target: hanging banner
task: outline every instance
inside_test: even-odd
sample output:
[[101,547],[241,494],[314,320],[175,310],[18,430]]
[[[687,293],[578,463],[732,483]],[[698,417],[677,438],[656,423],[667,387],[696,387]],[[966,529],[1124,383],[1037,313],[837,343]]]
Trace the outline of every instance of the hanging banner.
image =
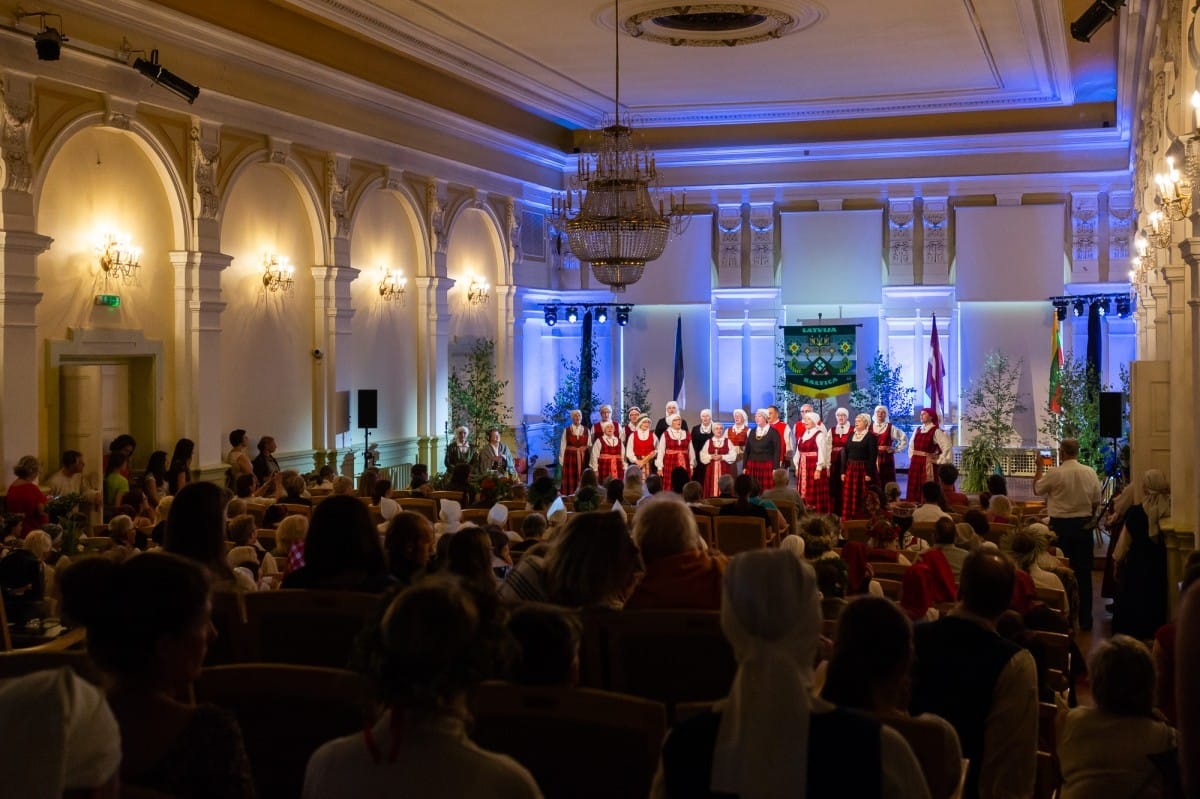
[[856,390],[857,358],[857,325],[823,325],[783,326],[785,379],[792,393],[818,399],[828,398]]

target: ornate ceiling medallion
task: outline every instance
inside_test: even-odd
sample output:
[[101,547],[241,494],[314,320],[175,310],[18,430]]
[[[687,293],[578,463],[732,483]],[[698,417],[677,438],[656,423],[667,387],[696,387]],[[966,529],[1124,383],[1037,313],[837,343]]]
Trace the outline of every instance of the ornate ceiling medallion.
[[780,0],[772,5],[760,5],[725,3],[702,3],[668,6],[648,5],[625,16],[620,24],[628,35],[648,41],[677,46],[714,47],[747,45],[779,38],[811,27],[823,18],[825,11],[820,5],[806,0]]

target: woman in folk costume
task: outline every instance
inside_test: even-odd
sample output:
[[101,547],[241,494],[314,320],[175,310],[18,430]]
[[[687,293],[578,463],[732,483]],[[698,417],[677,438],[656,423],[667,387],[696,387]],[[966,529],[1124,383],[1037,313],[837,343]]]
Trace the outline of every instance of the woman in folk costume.
[[582,414],[580,410],[572,410],[570,413],[571,423],[563,432],[560,445],[559,459],[562,466],[562,475],[560,488],[562,495],[573,495],[577,489],[582,472],[589,458],[590,432],[583,424]]
[[605,421],[601,423],[601,435],[593,442],[591,456],[591,467],[595,473],[600,486],[606,485],[611,479],[623,480],[624,474],[624,448],[617,434],[613,421]]
[[[713,435],[713,424],[711,410],[706,408],[700,412],[700,424],[691,429],[691,444],[697,458],[704,447]],[[692,479],[702,485],[705,483],[706,462],[701,461],[696,463]]]
[[658,441],[657,456],[655,461],[659,474],[669,477],[674,468],[681,467],[685,469],[691,474],[694,466],[695,456],[688,431],[683,427],[682,417],[676,413],[667,418],[668,426]]
[[[737,408],[732,413],[734,422],[726,431],[726,435],[732,445],[738,449],[739,461],[744,460],[746,441],[750,431],[748,424],[748,416],[744,410]],[[735,465],[735,474],[740,474],[743,468],[740,463]]]
[[833,509],[839,516],[843,515],[842,510],[842,460],[844,447],[852,432],[853,428],[849,420],[849,411],[843,407],[838,407],[835,413],[836,424],[830,431],[831,443],[831,453],[830,490]]
[[627,422],[621,426],[619,434],[623,441],[627,441],[637,431],[639,419],[642,415],[640,409],[636,406],[628,408],[627,417]]
[[871,431],[877,441],[878,451],[876,465],[880,486],[892,482],[896,482],[896,474],[894,453],[905,449],[908,442],[907,434],[901,429],[890,422],[888,411],[884,405],[877,405],[874,410],[874,420],[872,424]]
[[734,473],[734,467],[739,455],[738,447],[734,446],[725,432],[723,423],[715,420],[712,424],[712,436],[704,444],[699,453],[700,462],[706,467],[702,484],[704,497],[714,497],[719,495],[718,482],[722,476]]
[[951,463],[953,458],[952,447],[949,437],[938,425],[938,416],[934,408],[926,408],[921,411],[920,418],[923,425],[913,435],[909,445],[910,462],[907,480],[906,501],[922,503],[922,485],[927,482],[940,482],[936,476],[936,466],[940,463]]
[[591,435],[593,442],[599,439],[603,434],[603,424],[611,421],[614,425],[614,434],[619,438],[623,438],[621,428],[613,419],[613,409],[611,405],[607,404],[602,404],[599,409],[600,420],[592,425]]
[[870,418],[866,413],[859,413],[855,419],[854,430],[849,434],[842,451],[841,478],[842,502],[842,519],[863,519],[868,517],[865,496],[868,490],[878,485],[876,466],[877,444],[874,436],[870,429]]
[[810,513],[823,514],[832,512],[832,505],[829,492],[830,457],[831,449],[829,432],[820,425],[820,417],[814,412],[807,412],[802,419],[805,427],[796,444],[795,464],[799,490]]
[[626,440],[626,461],[630,464],[638,466],[644,475],[654,474],[654,464],[657,453],[657,439],[651,430],[652,420],[648,415],[641,415],[638,421],[637,430]]
[[778,463],[782,449],[782,443],[778,434],[768,422],[769,417],[766,409],[759,409],[755,415],[756,428],[747,436],[744,451],[745,457],[742,472],[752,477],[762,486],[773,485],[772,474]]

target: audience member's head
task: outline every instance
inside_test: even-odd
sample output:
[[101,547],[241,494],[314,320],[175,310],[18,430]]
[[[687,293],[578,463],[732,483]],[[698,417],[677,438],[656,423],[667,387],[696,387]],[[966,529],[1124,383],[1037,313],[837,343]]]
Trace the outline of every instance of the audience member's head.
[[753,489],[754,480],[749,474],[742,474],[737,476],[734,482],[734,492],[740,501],[747,501]]
[[[38,460],[32,456],[24,456],[13,470],[16,476],[23,479],[34,479],[40,470]],[[110,452],[105,471],[106,475],[120,472],[128,462],[128,457],[123,451]]]
[[995,620],[1009,607],[1013,594],[1015,579],[1015,567],[1011,559],[995,549],[981,549],[969,554],[963,564],[960,579],[960,597],[964,608],[969,612],[988,620]]
[[983,538],[990,532],[990,524],[984,511],[974,508],[972,508],[963,515],[963,521],[971,526],[977,536]]
[[935,523],[933,535],[933,543],[940,546],[950,546],[954,545],[957,539],[957,529],[956,524],[951,517],[942,516]]
[[386,574],[386,565],[376,528],[366,504],[354,496],[331,495],[317,505],[313,512],[305,540],[305,569],[317,579],[343,578],[358,579],[379,578]]
[[689,470],[681,466],[675,466],[670,473],[670,489],[673,493],[682,494],[683,487],[691,479]]
[[486,530],[475,525],[466,525],[459,528],[449,543],[447,567],[449,572],[461,578],[476,590],[495,591],[495,578],[492,569],[492,538]]
[[614,478],[607,483],[605,488],[606,492],[605,501],[610,507],[613,503],[622,501],[625,486],[622,480]]
[[901,492],[898,483],[890,482],[884,486],[884,494],[888,503],[896,502],[901,498]]
[[527,603],[517,606],[508,619],[507,628],[519,646],[520,654],[512,665],[511,680],[519,685],[534,686],[573,686],[578,683],[579,669],[580,626],[575,617],[552,605]]
[[685,503],[697,503],[701,501],[703,497],[703,489],[700,483],[695,481],[690,481],[683,486],[681,494]]
[[1153,656],[1146,646],[1134,638],[1124,635],[1117,635],[1101,643],[1092,654],[1089,664],[1092,695],[1098,708],[1114,715],[1132,717],[1149,717],[1154,709],[1156,676]]
[[524,519],[522,523],[521,535],[525,539],[540,539],[545,535],[548,524],[546,517],[540,513],[530,513]]
[[896,603],[886,598],[863,596],[850,602],[837,619],[837,637],[821,696],[836,705],[872,712],[888,710],[902,704],[901,689],[907,678],[912,657],[912,628],[908,618]]
[[287,555],[295,544],[306,539],[309,525],[309,518],[301,514],[293,514],[284,518],[276,527],[276,548],[274,553],[280,555]]
[[40,561],[45,561],[47,557],[53,549],[53,542],[51,536],[43,530],[35,530],[28,533],[22,543],[23,548],[32,554]]
[[641,504],[634,518],[633,537],[645,563],[649,564],[662,559],[701,549],[701,542],[696,521],[691,509],[684,503],[676,499],[666,497]]
[[959,471],[954,464],[947,463],[938,466],[938,476],[941,483],[945,486],[953,487],[959,476]]
[[186,485],[176,494],[168,515],[163,547],[168,552],[180,555],[204,565],[216,579],[233,579],[225,557],[225,498],[221,488],[212,483],[200,481]]
[[135,538],[133,519],[129,516],[124,514],[119,514],[111,519],[108,526],[109,534],[114,544],[122,546],[133,546]]
[[558,488],[553,479],[548,476],[536,478],[528,491],[528,502],[531,509],[545,511],[558,496]]
[[655,474],[645,477],[645,487],[646,491],[650,496],[661,492],[664,486],[662,476]]
[[229,433],[228,439],[231,447],[236,448],[248,444],[247,431],[243,429],[236,429]]
[[929,481],[922,484],[921,489],[923,503],[937,505],[941,507],[945,506],[945,501],[941,486],[938,482]]
[[1002,494],[992,495],[989,501],[988,507],[988,511],[992,516],[1007,517],[1013,517],[1013,512],[1012,503],[1008,497]]
[[639,563],[638,552],[619,514],[592,512],[574,514],[569,518],[554,547],[546,558],[546,584],[549,597],[556,604],[572,607],[582,607],[618,603],[623,592],[629,587]]
[[235,479],[234,488],[235,496],[244,499],[252,497],[257,487],[257,480],[253,474],[242,474]]
[[575,498],[575,511],[580,512],[585,512],[598,509],[600,505],[600,498],[595,485],[581,487],[577,492]]
[[88,655],[104,671],[114,676],[118,684],[140,687],[152,686],[175,692],[183,690],[198,676],[212,635],[208,579],[204,569],[194,561],[171,554],[149,553],[119,563],[105,558],[86,558],[69,567],[62,576],[63,615],[88,629]]
[[302,496],[306,488],[306,483],[302,475],[297,472],[288,470],[290,471],[282,473],[281,483],[287,497],[292,498],[298,498]]
[[162,450],[157,450],[152,452],[147,461],[145,472],[147,476],[152,475],[157,481],[161,481],[165,479],[168,462],[166,452]]
[[414,576],[426,568],[432,556],[436,541],[432,523],[423,515],[401,510],[394,516],[389,525],[385,541],[389,572],[403,583],[409,583]]
[[819,590],[824,598],[830,599],[837,598],[845,598],[847,589],[847,574],[844,564],[840,565],[837,558],[828,558],[817,561],[813,565]]
[[718,480],[717,486],[719,495],[723,497],[729,497],[734,495],[734,476],[731,474],[723,474]]
[[785,469],[779,468],[773,470],[772,475],[773,488],[779,489],[782,488],[787,488],[789,479],[789,472]]
[[250,546],[255,537],[257,527],[255,517],[249,513],[230,518],[228,525],[228,536],[236,546]]
[[343,476],[339,476],[333,482],[331,490],[331,495],[353,495],[353,479]]
[[997,474],[993,473],[987,477],[986,482],[987,491],[991,496],[1002,495],[1007,495],[1007,485],[1006,478],[1001,474]]

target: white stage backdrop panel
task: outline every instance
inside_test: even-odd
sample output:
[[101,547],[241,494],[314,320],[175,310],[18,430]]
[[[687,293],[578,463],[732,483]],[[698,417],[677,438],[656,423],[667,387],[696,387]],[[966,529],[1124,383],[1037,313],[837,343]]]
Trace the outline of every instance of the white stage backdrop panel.
[[[615,295],[616,301],[641,305],[696,303],[710,302],[714,271],[712,215],[692,215],[688,228],[681,236],[672,236],[660,258],[646,264],[643,279],[628,287],[625,293]],[[590,285],[594,290],[604,288],[593,275],[589,275]],[[586,264],[581,267],[590,270]]]
[[955,281],[957,298],[961,301],[1028,301],[1041,300],[1064,293],[1066,246],[1065,208],[1062,204],[991,207],[961,207],[955,209],[955,229],[956,251]]
[[[682,317],[682,341],[685,364],[684,381],[686,399],[682,409],[684,418],[691,424],[699,423],[699,410],[710,406],[711,364],[710,310],[708,305],[674,306],[638,306],[633,309],[625,332],[624,377],[627,387],[644,368],[650,404],[649,411],[655,421],[663,415],[666,402],[673,398],[675,337],[677,319]],[[602,395],[605,402],[613,399]]]
[[[880,303],[884,275],[882,255],[883,237],[883,209],[781,213],[780,218],[780,243],[782,300],[784,304],[836,306],[842,304]],[[838,315],[832,311],[825,316]]]
[[[968,393],[979,378],[989,351],[1000,351],[1007,355],[1013,364],[1024,360],[1018,387],[1026,411],[1014,417],[1013,422],[1022,444],[1030,446],[1040,439],[1038,431],[1049,396],[1050,336],[1053,308],[1043,300],[1038,302],[1020,303],[962,302],[959,307],[961,386],[964,394]],[[963,444],[969,443],[969,434],[964,431]]]

